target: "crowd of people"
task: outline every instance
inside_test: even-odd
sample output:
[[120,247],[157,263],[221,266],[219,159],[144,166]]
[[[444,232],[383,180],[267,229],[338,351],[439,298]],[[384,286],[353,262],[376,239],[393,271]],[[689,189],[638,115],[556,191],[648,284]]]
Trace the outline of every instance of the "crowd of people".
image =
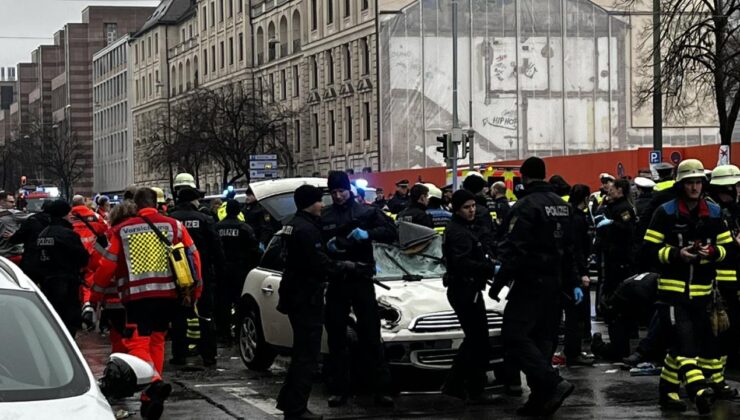
[[[553,362],[589,366],[598,358],[636,365],[649,360],[662,362],[658,402],[666,410],[686,411],[687,405],[678,392],[682,383],[700,413],[709,413],[716,398],[735,398],[738,392],[726,384],[723,373],[729,357],[737,356],[737,327],[740,303],[737,284],[740,169],[729,164],[707,172],[698,160],[656,166],[657,178],[618,179],[606,173],[600,175],[601,188],[593,194],[586,184],[571,185],[558,174],[548,178],[544,161],[534,156],[523,162],[513,204],[504,182],[490,182],[475,172],[464,178],[461,190],[401,180],[389,200],[379,191],[375,200],[369,204],[343,171],[330,171],[326,184],[332,204],[321,203],[326,190],[305,184],[294,191],[295,215],[284,225],[272,219],[249,189],[244,206],[234,199],[234,192],[208,207],[201,205],[202,194],[190,173],[176,176],[172,204],[158,188],[130,188],[112,209],[108,199],[89,200],[82,196],[46,202],[42,212],[30,216],[15,209],[14,195],[0,192],[0,254],[16,262],[39,285],[73,336],[81,327],[108,331],[113,352],[131,353],[152,365],[157,373],[151,385],[141,393],[141,416],[159,419],[172,388],[162,377],[167,334],[172,339],[172,365],[185,365],[194,339],[204,367],[217,364],[217,341],[232,342],[243,282],[277,232],[283,243],[284,272],[280,286],[278,310],[288,316],[293,330],[292,360],[277,402],[288,419],[319,419],[307,406],[325,327],[328,341],[327,380],[330,408],[345,405],[353,390],[346,327],[351,311],[376,405],[393,407],[391,374],[384,356],[373,276],[375,271],[372,242],[398,242],[398,223],[405,222],[432,228],[442,235],[447,297],[466,335],[440,392],[476,405],[495,401],[485,388],[491,353],[484,292],[493,300],[507,299],[503,322],[504,363],[494,373],[509,395],[521,395],[520,371],[532,393],[517,414],[533,416],[552,415],[575,388],[560,375]],[[609,342],[591,331],[591,294],[593,270],[598,278],[595,307],[608,326]],[[186,260],[192,285],[184,287],[171,256],[176,248]],[[633,351],[630,341],[642,325],[649,325],[647,335]],[[564,336],[563,356],[556,356],[561,319]],[[593,355],[582,351],[583,341],[590,341]]]

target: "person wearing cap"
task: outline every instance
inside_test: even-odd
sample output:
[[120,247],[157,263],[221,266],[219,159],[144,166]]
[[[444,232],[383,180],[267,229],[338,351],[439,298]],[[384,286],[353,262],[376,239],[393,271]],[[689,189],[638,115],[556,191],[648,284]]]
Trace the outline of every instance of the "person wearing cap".
[[662,162],[655,165],[654,168],[657,174],[657,178],[656,183],[653,189],[652,199],[649,206],[644,211],[644,215],[645,229],[648,226],[656,209],[665,203],[674,199],[676,195],[674,188],[675,181],[674,178],[674,166],[671,164],[666,162]]
[[260,249],[263,250],[267,247],[274,234],[282,228],[280,221],[274,219],[262,206],[257,199],[251,187],[246,189],[246,200],[242,212],[245,218],[245,222],[250,225],[254,231],[256,237],[260,244]]
[[389,210],[392,214],[398,214],[408,206],[409,198],[409,181],[405,179],[399,181],[395,184],[397,189],[395,193],[388,202],[388,206]]
[[[346,404],[351,387],[346,329],[351,307],[356,318],[356,327],[361,348],[365,350],[368,357],[364,364],[371,370],[372,385],[376,404],[382,406],[392,406],[390,373],[384,357],[380,334],[380,322],[374,284],[371,279],[374,272],[359,272],[349,276],[329,275],[330,282],[326,294],[326,326],[329,350],[329,407],[337,407]],[[323,208],[321,217],[322,235],[330,256],[334,260],[368,264],[374,268],[375,264],[372,242],[393,243],[398,239],[397,229],[392,220],[376,207],[358,204],[352,196],[349,177],[344,171],[329,171],[327,183],[333,204]]]
[[452,197],[453,215],[444,233],[443,253],[447,264],[447,271],[444,281],[447,291],[448,301],[455,312],[464,332],[465,337],[456,354],[453,364],[441,390],[443,394],[469,401],[474,404],[485,404],[493,401],[490,395],[485,392],[486,374],[490,352],[486,309],[482,294],[488,280],[493,277],[495,269],[494,261],[489,258],[486,249],[476,234],[475,215],[478,206],[474,195],[463,188],[455,192]]
[[42,272],[41,289],[62,320],[70,334],[74,337],[80,326],[81,320],[79,286],[83,281],[82,270],[87,266],[90,256],[81,239],[74,231],[72,224],[66,219],[72,208],[65,200],[55,200],[47,209],[50,219],[50,224],[39,235],[37,240],[38,252],[38,262]]
[[241,295],[243,284],[249,271],[257,266],[260,255],[258,242],[251,227],[239,218],[241,211],[241,205],[234,198],[226,201],[226,217],[215,225],[215,229],[221,239],[225,256],[225,277],[219,280],[217,301],[216,320],[218,329],[222,339],[230,343],[233,339],[231,331],[235,321],[232,317],[232,308],[237,308]]
[[670,331],[670,343],[660,378],[659,393],[661,407],[668,410],[685,411],[687,406],[679,395],[680,384],[684,383],[689,397],[695,404],[700,415],[709,413],[716,394],[708,382],[699,364],[702,359],[711,359],[712,329],[708,310],[712,300],[713,283],[724,260],[734,261],[737,255],[735,242],[730,231],[723,222],[721,208],[703,197],[706,180],[702,163],[695,159],[686,159],[679,164],[674,188],[675,198],[659,207],[655,212],[644,237],[645,245],[643,249],[655,262],[659,272],[657,309],[662,327]]
[[442,200],[443,196],[441,190],[433,184],[428,183],[424,185],[429,189],[429,200],[427,210],[427,212],[432,218],[433,227],[437,233],[442,233],[445,231],[446,227],[451,219],[452,215],[450,212],[442,208]]
[[[216,366],[216,331],[211,321],[217,292],[217,279],[224,279],[225,262],[221,240],[216,232],[213,218],[199,210],[199,200],[202,195],[200,191],[189,186],[185,186],[178,189],[176,206],[171,210],[170,217],[181,222],[190,235],[200,254],[203,285],[203,291],[198,307],[200,316],[194,316],[193,308],[182,306],[173,321],[172,330],[172,358],[169,362],[174,365],[182,365],[186,364],[187,348],[187,327],[189,320],[198,320],[200,333],[199,348],[204,366]],[[225,334],[224,330],[219,332]]]
[[656,183],[649,178],[639,177],[634,178],[634,184],[637,190],[637,196],[635,200],[635,210],[638,220],[636,234],[637,243],[639,244],[644,236],[644,233],[649,223],[649,219],[651,215],[647,215],[648,210],[652,199],[653,189]]
[[[710,385],[719,399],[733,399],[738,396],[738,391],[727,384],[724,376],[728,355],[736,355],[738,351],[738,342],[737,338],[740,333],[740,299],[737,273],[738,265],[737,260],[730,260],[726,259],[718,264],[716,279],[716,285],[724,301],[730,325],[728,329],[720,334],[712,346],[711,359],[699,359],[699,365],[702,369]],[[740,232],[740,208],[738,208],[736,186],[740,181],[740,169],[734,165],[723,165],[717,167],[712,171],[709,192],[711,199],[721,207],[723,219],[735,238]]]
[[429,188],[423,184],[416,184],[411,188],[410,195],[410,200],[408,206],[397,215],[396,222],[403,221],[420,225],[425,226],[430,228],[434,228],[433,218],[427,213],[427,208],[429,200]]
[[292,356],[286,379],[277,399],[277,408],[283,411],[286,419],[319,419],[323,417],[308,410],[307,405],[312,385],[312,378],[317,367],[320,354],[323,328],[324,293],[329,276],[338,277],[345,275],[352,276],[357,270],[374,271],[372,265],[331,259],[328,255],[322,240],[321,225],[322,199],[323,193],[321,189],[311,185],[302,185],[293,193],[297,212],[286,224],[280,234],[284,238],[285,260],[285,267],[278,292],[279,296],[278,310],[288,315],[293,332]]
[[489,296],[496,301],[504,285],[511,284],[504,315],[502,335],[506,360],[512,362],[515,368],[524,372],[531,391],[529,399],[524,406],[516,411],[520,415],[549,416],[555,412],[574,389],[573,385],[560,377],[551,364],[552,349],[559,322],[560,299],[563,290],[567,291],[566,296],[578,306],[583,299],[573,248],[572,207],[555,193],[553,187],[545,181],[546,169],[544,161],[536,157],[529,157],[520,168],[524,188],[503,225],[507,232],[499,246],[500,268],[489,291]]
[[475,230],[486,251],[486,254],[493,258],[496,248],[496,225],[494,225],[493,219],[488,207],[488,201],[485,195],[484,190],[486,182],[482,175],[477,172],[472,172],[464,178],[462,185],[463,188],[474,195],[476,202],[475,224],[476,228]]

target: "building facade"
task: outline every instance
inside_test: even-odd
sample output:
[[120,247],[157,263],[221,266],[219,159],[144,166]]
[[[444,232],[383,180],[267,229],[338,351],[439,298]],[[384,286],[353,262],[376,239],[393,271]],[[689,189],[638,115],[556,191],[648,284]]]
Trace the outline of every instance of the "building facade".
[[129,47],[129,35],[125,35],[98,52],[93,56],[92,71],[93,95],[93,190],[98,193],[114,193],[124,191],[127,186],[133,184],[133,137],[131,127],[130,109],[128,101],[131,82],[128,70]]

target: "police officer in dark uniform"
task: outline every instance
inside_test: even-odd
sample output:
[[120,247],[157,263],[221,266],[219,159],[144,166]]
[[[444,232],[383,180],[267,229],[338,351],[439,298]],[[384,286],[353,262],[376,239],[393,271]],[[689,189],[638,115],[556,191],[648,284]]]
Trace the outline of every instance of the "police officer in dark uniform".
[[39,235],[51,222],[51,218],[48,212],[48,207],[54,202],[50,201],[45,201],[42,205],[42,212],[31,215],[21,223],[20,228],[7,240],[11,244],[23,244],[23,257],[20,263],[20,267],[27,276],[32,279],[35,283],[40,284],[43,275],[40,271],[38,264],[38,258],[37,240]]
[[[506,195],[507,189],[504,182],[498,181],[493,184],[491,188],[492,201],[489,206],[489,210],[496,215],[494,221],[498,227],[503,223],[511,207],[508,199]],[[497,228],[497,234],[501,235],[503,229],[499,233]]]
[[488,209],[487,200],[483,192],[485,185],[485,181],[480,173],[472,172],[463,181],[463,188],[475,196],[476,203],[475,222],[476,230],[485,250],[487,255],[493,256],[496,249],[496,231],[491,214]]
[[[199,325],[200,337],[198,346],[205,366],[215,366],[217,349],[215,329],[212,320],[216,290],[217,286],[216,281],[224,278],[224,259],[222,245],[219,237],[215,230],[213,218],[199,211],[199,199],[202,193],[191,187],[183,187],[177,191],[177,204],[170,214],[172,218],[181,221],[186,228],[200,254],[203,283],[203,292],[197,306],[199,313],[197,317]],[[195,319],[193,308],[181,306],[181,313],[175,315],[172,327],[172,364],[184,364],[187,353],[186,328],[188,320]]]
[[410,201],[407,208],[401,211],[398,215],[396,222],[403,221],[433,228],[434,224],[431,216],[426,212],[429,199],[429,188],[422,184],[416,184],[411,188],[410,195]]
[[274,220],[270,214],[262,206],[258,201],[251,188],[248,188],[246,192],[246,202],[242,211],[244,215],[246,223],[250,225],[253,230],[262,250],[268,245],[274,234],[282,228],[282,224],[278,220]]
[[[390,375],[380,340],[380,323],[372,275],[357,274],[343,280],[330,277],[330,282],[326,295],[326,325],[330,355],[329,406],[336,407],[346,403],[351,387],[347,346],[347,322],[351,307],[356,318],[356,326],[361,348],[368,357],[366,365],[371,368],[376,404],[389,407],[393,402],[389,395]],[[375,265],[372,241],[391,243],[397,240],[397,230],[392,220],[376,207],[359,204],[352,196],[350,182],[347,173],[332,170],[328,177],[328,187],[334,203],[322,210],[322,235],[330,255],[334,259]]]
[[83,282],[82,269],[88,264],[89,254],[84,247],[79,236],[74,231],[70,222],[65,219],[71,210],[70,205],[62,200],[55,200],[46,210],[50,217],[50,224],[42,230],[37,239],[37,259],[32,256],[33,261],[38,261],[41,277],[41,289],[63,321],[70,334],[74,337],[81,324],[79,291],[79,287]]
[[499,249],[499,258],[502,264],[488,295],[497,300],[500,290],[508,283],[513,281],[504,314],[503,335],[506,357],[525,373],[531,392],[528,402],[516,412],[521,415],[552,415],[573,391],[574,386],[561,378],[551,364],[550,358],[559,318],[561,288],[573,291],[573,299],[579,304],[583,297],[574,263],[571,222],[573,209],[553,192],[553,187],[544,181],[546,173],[544,160],[531,156],[522,165],[520,169],[524,186],[521,197],[512,208],[504,224],[507,230]]
[[282,230],[282,234],[285,239],[285,268],[279,290],[279,299],[278,310],[288,315],[293,332],[292,358],[286,379],[278,397],[277,407],[284,412],[286,419],[319,419],[323,417],[308,411],[307,402],[311,391],[312,377],[317,366],[320,353],[323,324],[324,290],[329,276],[338,277],[343,273],[354,275],[356,271],[364,270],[371,275],[374,267],[368,264],[332,260],[327,255],[322,241],[321,226],[322,190],[310,185],[304,185],[295,190],[294,199],[298,211]]
[[394,214],[398,214],[399,213],[408,206],[409,198],[409,181],[405,179],[396,182],[397,190],[388,202],[387,205],[390,212]]
[[637,177],[633,180],[638,193],[638,194],[635,200],[635,210],[638,219],[636,233],[635,231],[636,245],[641,244],[646,229],[649,222],[643,220],[644,217],[652,217],[646,213],[648,213],[653,194],[653,189],[655,186],[655,182],[647,178],[641,177]]
[[447,264],[447,272],[444,280],[447,287],[447,298],[455,312],[465,335],[463,342],[460,346],[447,379],[442,388],[442,394],[464,399],[468,396],[470,403],[488,403],[493,401],[490,395],[485,393],[486,374],[490,353],[486,309],[481,292],[485,289],[487,280],[493,278],[496,264],[487,256],[486,250],[477,235],[474,224],[476,208],[475,196],[467,190],[458,190],[452,196],[453,216],[444,233],[443,253]]
[[650,224],[653,215],[657,208],[669,201],[673,200],[675,197],[674,184],[675,186],[674,173],[674,166],[666,162],[661,162],[654,167],[657,173],[658,178],[653,189],[652,198],[649,205],[645,207],[642,213],[638,213],[640,221],[640,226],[639,230],[644,232]]
[[235,320],[232,316],[232,308],[238,308],[238,303],[247,274],[259,263],[259,245],[252,229],[249,225],[238,219],[241,211],[241,204],[232,199],[227,201],[225,208],[225,218],[216,224],[215,228],[222,242],[225,258],[225,277],[221,279],[218,290],[217,322],[223,322],[217,326],[222,338],[230,342],[232,338],[231,329],[234,324]]
[[452,216],[450,212],[442,208],[443,202],[442,203],[443,193],[439,188],[432,184],[426,184],[427,188],[429,188],[429,201],[427,209],[427,213],[431,216],[434,230],[438,233],[443,233]]

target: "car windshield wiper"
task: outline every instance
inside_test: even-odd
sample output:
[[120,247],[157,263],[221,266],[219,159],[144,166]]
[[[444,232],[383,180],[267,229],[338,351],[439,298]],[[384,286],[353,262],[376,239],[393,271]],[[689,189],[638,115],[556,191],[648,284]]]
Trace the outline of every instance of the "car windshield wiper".
[[383,251],[387,257],[391,260],[391,262],[403,272],[404,272],[404,277],[403,275],[402,280],[407,281],[421,281],[423,277],[419,275],[412,274],[402,266],[399,262],[387,249],[383,249]]

